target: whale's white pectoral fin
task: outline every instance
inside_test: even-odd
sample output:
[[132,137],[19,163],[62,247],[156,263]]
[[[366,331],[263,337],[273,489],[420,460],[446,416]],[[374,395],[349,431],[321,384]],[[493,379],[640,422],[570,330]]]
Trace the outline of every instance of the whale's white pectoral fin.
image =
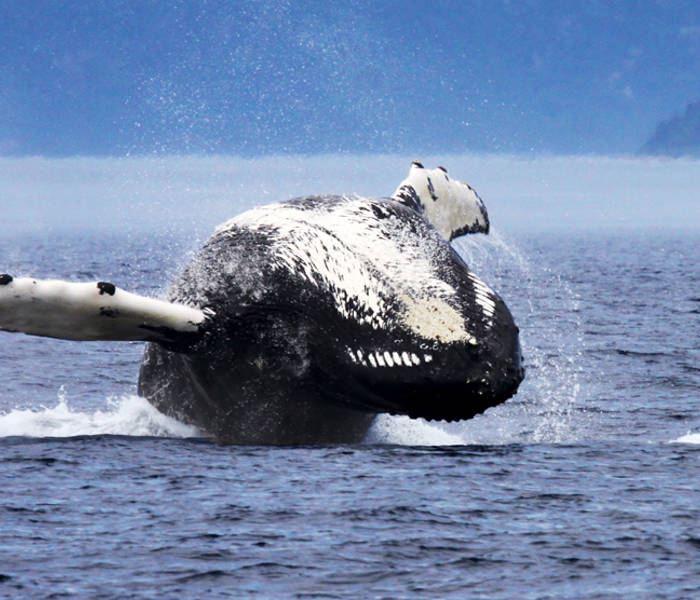
[[408,176],[399,186],[391,198],[416,210],[426,218],[447,241],[468,233],[488,233],[490,225],[487,210],[482,200],[470,185],[450,178],[445,168],[427,169],[418,161],[413,161]]
[[13,278],[8,275],[0,275],[0,330],[18,332],[41,336],[75,340],[138,340],[171,343],[177,342],[184,338],[196,336],[209,315],[204,311],[190,307],[142,296],[128,292],[106,282],[74,283],[56,280],[43,280],[31,278]]

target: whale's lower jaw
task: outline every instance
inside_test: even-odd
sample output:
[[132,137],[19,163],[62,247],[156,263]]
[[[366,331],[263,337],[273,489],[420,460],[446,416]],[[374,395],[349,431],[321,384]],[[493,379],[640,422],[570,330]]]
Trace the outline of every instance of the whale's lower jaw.
[[399,387],[385,383],[374,386],[374,391],[378,399],[377,403],[378,411],[396,415],[404,415],[414,418],[421,418],[431,421],[445,421],[449,422],[466,420],[484,412],[488,409],[503,403],[514,396],[525,373],[521,370],[513,378],[500,380],[497,391],[488,391],[484,383],[472,384],[460,382],[437,385],[433,382],[422,385],[416,384],[409,387]]

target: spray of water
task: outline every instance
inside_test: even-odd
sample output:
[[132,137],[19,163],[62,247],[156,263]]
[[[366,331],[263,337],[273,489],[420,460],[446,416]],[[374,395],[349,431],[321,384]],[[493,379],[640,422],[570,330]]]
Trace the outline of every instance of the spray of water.
[[368,436],[368,442],[379,443],[438,445],[469,444],[548,443],[569,442],[577,439],[576,406],[581,394],[581,359],[583,352],[583,339],[577,298],[570,285],[561,279],[554,269],[533,259],[515,242],[496,232],[488,236],[464,236],[455,242],[456,249],[472,269],[504,298],[521,329],[521,340],[527,374],[517,396],[503,405],[493,408],[469,421],[457,423],[434,423],[384,415],[378,418]]
[[58,403],[51,407],[42,406],[36,409],[14,409],[4,414],[0,414],[0,437],[20,436],[25,437],[53,437],[60,438],[80,436],[103,435],[144,436],[181,438],[202,436],[197,430],[160,413],[143,398],[133,395],[116,398],[108,398],[106,407],[102,410],[87,412],[73,408],[65,388],[61,386],[58,393]]
[[672,441],[671,443],[676,443],[687,444],[700,445],[700,433],[689,433],[677,439]]

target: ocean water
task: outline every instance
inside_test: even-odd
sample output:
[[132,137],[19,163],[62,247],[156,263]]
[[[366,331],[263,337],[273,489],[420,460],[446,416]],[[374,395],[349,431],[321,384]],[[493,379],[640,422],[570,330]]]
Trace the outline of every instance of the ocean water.
[[[636,228],[599,231],[510,232],[496,226],[493,235],[464,237],[455,244],[472,268],[504,297],[520,326],[528,376],[515,398],[467,422],[447,424],[380,415],[363,445],[320,447],[220,447],[209,442],[194,429],[159,414],[134,393],[142,345],[135,343],[79,343],[0,333],[0,597],[15,598],[553,598],[647,598],[690,599],[700,597],[700,275],[700,233]],[[141,293],[158,295],[201,240],[178,229],[136,233],[126,228],[109,232],[17,231],[0,237],[0,272],[77,280],[105,279]]]

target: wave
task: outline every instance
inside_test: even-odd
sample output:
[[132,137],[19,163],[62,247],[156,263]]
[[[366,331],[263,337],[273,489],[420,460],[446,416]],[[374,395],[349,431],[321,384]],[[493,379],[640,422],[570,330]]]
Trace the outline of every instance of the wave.
[[[161,413],[142,397],[131,395],[109,400],[107,409],[90,412],[72,407],[62,393],[56,406],[30,409],[14,409],[0,416],[0,438],[11,437],[46,438],[67,438],[83,436],[112,435],[140,437],[186,438],[199,438],[204,435],[198,430]],[[440,425],[400,416],[379,415],[369,432],[364,443],[418,446],[438,446],[463,445],[468,442],[461,436],[444,431]]]
[[[200,438],[204,436],[199,430],[160,413],[143,398],[135,395],[110,400],[107,409],[90,412],[73,408],[67,400],[61,399],[55,406],[30,409],[14,409],[0,416],[0,438],[16,437],[39,438],[69,438],[87,436],[109,435],[139,437],[186,438]],[[471,428],[452,432],[446,430],[447,425],[440,423],[431,423],[420,419],[382,414],[376,418],[363,443],[370,445],[429,446],[458,446],[478,443],[487,445],[491,443],[499,445],[513,440],[501,430],[495,439],[484,439]]]
[[693,444],[695,445],[700,444],[700,433],[690,433],[689,433],[676,439],[671,441],[671,443]]
[[109,435],[186,438],[203,436],[199,431],[159,412],[142,397],[131,395],[114,399],[109,399],[107,409],[86,412],[72,408],[64,396],[60,393],[58,404],[52,407],[41,407],[37,409],[14,409],[4,414],[0,414],[0,437],[11,437],[64,438],[82,436]]
[[[0,416],[0,437],[59,438],[106,435],[141,437],[183,438],[200,438],[204,435],[198,430],[161,413],[141,397],[133,395],[109,399],[105,409],[91,412],[75,409],[62,394],[56,406],[33,409],[14,409]],[[364,443],[371,445],[427,446],[496,445],[539,441],[537,434],[530,429],[533,424],[532,414],[526,420],[514,410],[500,407],[468,422],[455,424],[433,423],[404,416],[379,415],[370,429]],[[668,443],[700,445],[700,433],[690,432]]]
[[[187,425],[161,413],[144,398],[134,395],[108,399],[105,407],[90,411],[73,406],[61,391],[57,404],[50,407],[43,406],[29,409],[16,408],[0,415],[0,438],[20,437],[35,438],[65,438],[106,435],[138,437],[187,438],[201,438],[205,435],[193,426]],[[540,442],[532,430],[533,415],[524,416],[511,408],[499,407],[468,422],[448,424],[385,414],[378,415],[363,443],[373,445],[428,446],[456,446],[476,444],[497,445],[527,441]]]
[[464,445],[468,442],[461,436],[450,433],[444,430],[437,424],[432,424],[421,419],[412,419],[406,416],[394,416],[382,414],[376,418],[365,439],[365,443],[372,444],[390,444],[412,446],[441,446]]
[[[11,437],[46,438],[67,438],[83,436],[112,435],[140,437],[185,438],[199,438],[204,435],[198,430],[161,413],[142,397],[131,395],[108,400],[107,407],[90,412],[73,407],[62,392],[56,406],[27,409],[14,409],[0,416],[0,438]],[[383,415],[378,416],[368,433],[365,443],[416,446],[439,446],[464,445],[470,442],[464,436],[447,432],[438,424],[402,416]]]

